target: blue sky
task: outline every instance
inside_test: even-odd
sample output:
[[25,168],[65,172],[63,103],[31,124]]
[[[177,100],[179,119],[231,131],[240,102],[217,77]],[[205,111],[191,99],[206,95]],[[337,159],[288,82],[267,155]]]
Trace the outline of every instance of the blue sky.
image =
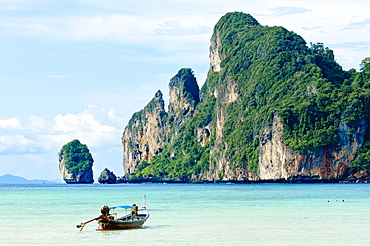
[[163,93],[168,104],[168,81],[183,67],[192,67],[199,84],[203,85],[209,66],[209,43],[214,25],[226,12],[239,11],[252,14],[263,25],[282,26],[302,36],[308,42],[321,42],[333,49],[337,60],[346,70],[353,68],[358,70],[361,60],[370,56],[370,18],[368,14],[370,4],[368,0],[347,1],[341,0],[301,1],[277,0],[244,1],[192,0],[157,1],[93,0],[0,0],[0,176],[8,173],[32,179],[60,179],[57,154],[63,145],[76,138],[88,146],[95,160],[94,175],[96,180],[105,166],[117,175],[122,175],[122,148],[120,139],[124,128],[133,113],[143,108],[159,88]]

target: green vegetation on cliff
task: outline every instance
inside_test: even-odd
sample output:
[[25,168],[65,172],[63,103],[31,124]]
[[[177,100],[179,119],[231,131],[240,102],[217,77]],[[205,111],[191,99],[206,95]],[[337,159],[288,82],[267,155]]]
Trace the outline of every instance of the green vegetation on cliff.
[[195,107],[199,102],[199,88],[193,73],[192,69],[188,68],[183,68],[177,73],[178,74],[171,79],[169,86],[176,87],[182,86],[182,90],[181,94],[191,105]]
[[[244,19],[240,18],[239,22],[234,21],[224,24],[222,18],[215,28],[219,31],[225,57],[221,64],[223,68],[218,77],[228,77],[237,82],[239,94],[243,95],[237,103],[228,104],[229,115],[225,127],[226,140],[230,148],[230,155],[235,163],[240,163],[241,155],[237,153],[241,147],[246,146],[250,150],[246,153],[256,152],[257,146],[256,141],[261,127],[272,122],[272,115],[276,114],[281,116],[286,128],[284,132],[284,140],[293,150],[302,151],[312,151],[320,147],[338,145],[336,130],[343,119],[347,124],[355,123],[362,115],[356,115],[354,110],[350,110],[356,97],[360,102],[359,108],[364,108],[363,101],[356,96],[356,89],[352,82],[351,73],[343,71],[334,59],[333,51],[320,44],[314,44],[309,48],[301,37],[281,27],[253,26],[243,24]],[[249,160],[255,163],[256,155],[250,156]]]
[[59,155],[59,162],[61,162],[63,158],[64,159],[66,167],[70,172],[75,173],[82,173],[87,170],[92,168],[93,163],[94,161],[91,154],[90,153],[88,148],[85,144],[81,144],[79,140],[76,139],[64,145],[60,151],[58,155]]
[[[256,172],[258,168],[258,154],[262,128],[272,124],[274,116],[280,116],[284,127],[283,140],[292,150],[302,153],[311,153],[319,148],[336,148],[341,144],[338,135],[338,129],[341,124],[350,127],[349,138],[361,121],[365,120],[368,126],[370,121],[370,58],[366,58],[362,63],[361,73],[354,70],[344,71],[335,60],[333,51],[320,43],[308,45],[302,37],[282,27],[261,26],[251,15],[235,12],[224,15],[217,24],[214,33],[219,41],[218,51],[221,58],[221,71],[209,71],[207,80],[200,92],[201,99],[192,118],[181,125],[178,136],[171,142],[167,142],[161,154],[154,157],[151,163],[145,162],[139,165],[135,175],[147,177],[151,176],[184,177],[193,174],[200,174],[212,168],[221,156],[229,162],[232,168],[241,168]],[[353,167],[365,169],[370,167],[370,132],[368,131],[365,143],[359,152],[357,159],[353,163]],[[216,142],[216,115],[221,112],[225,120],[222,130],[222,141]],[[199,133],[205,126],[212,130],[209,141],[203,145],[198,141]],[[230,93],[230,84],[235,85],[234,91],[238,96],[236,100],[226,101],[224,94]],[[220,171],[219,179],[224,175]],[[215,144],[219,145],[214,151]],[[218,96],[214,96],[217,90]],[[224,149],[226,153],[221,154]]]
[[[209,123],[215,117],[214,112],[215,98],[211,97],[206,100],[203,100],[202,104],[197,106],[197,109],[190,120],[178,119],[184,117],[183,112],[174,112],[178,117],[171,115],[169,119],[168,125],[167,144],[160,155],[154,156],[150,163],[144,161],[138,165],[134,177],[166,177],[173,179],[185,177],[191,174],[198,174],[204,172],[208,169],[210,158],[210,143],[202,147],[197,140],[197,135],[198,127],[203,127]],[[185,99],[195,106],[196,106],[199,100],[199,89],[196,83],[196,80],[191,69],[183,68],[179,72],[170,83],[170,86],[178,86],[179,81],[183,81],[183,95]],[[171,138],[177,131],[178,136],[172,142]]]
[[[355,105],[353,108],[354,113],[365,118],[369,126],[370,123],[370,112],[369,105],[370,97],[369,99],[370,89],[370,58],[365,58],[361,64],[361,72],[356,74],[355,74],[353,83],[357,90],[357,98],[353,98],[354,105],[355,103],[360,104],[364,102],[367,107],[368,108],[354,107],[358,105]],[[357,169],[364,170],[370,170],[370,130],[368,127],[367,133],[365,138],[365,142],[363,146],[359,151],[356,158],[352,163],[351,166]]]

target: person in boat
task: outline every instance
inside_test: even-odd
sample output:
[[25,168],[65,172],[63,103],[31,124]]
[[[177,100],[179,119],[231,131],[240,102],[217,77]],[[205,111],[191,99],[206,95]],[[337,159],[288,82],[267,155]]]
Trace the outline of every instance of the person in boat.
[[113,220],[114,218],[115,217],[110,214],[110,208],[106,205],[101,209],[101,213],[102,215],[100,216],[100,220],[105,221]]
[[109,216],[110,208],[106,205],[101,209],[101,213],[103,217],[104,216],[108,217]]
[[138,214],[138,206],[135,204],[131,205],[134,207],[132,208],[131,209],[131,215],[132,219],[137,218]]

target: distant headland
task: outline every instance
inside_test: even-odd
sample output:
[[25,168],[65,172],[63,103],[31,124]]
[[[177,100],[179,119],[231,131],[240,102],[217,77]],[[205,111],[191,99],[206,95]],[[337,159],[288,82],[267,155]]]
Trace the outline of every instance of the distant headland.
[[0,176],[0,184],[34,184],[53,183],[61,183],[61,181],[59,180],[55,180],[51,181],[47,180],[41,180],[37,179],[29,180],[23,177],[11,175],[12,174],[6,174],[2,176]]

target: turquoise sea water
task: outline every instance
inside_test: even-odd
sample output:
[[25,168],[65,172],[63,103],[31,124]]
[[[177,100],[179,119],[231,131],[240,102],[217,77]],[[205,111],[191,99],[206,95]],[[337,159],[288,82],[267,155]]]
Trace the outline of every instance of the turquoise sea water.
[[[165,245],[370,245],[370,184],[192,184],[150,184],[94,185],[0,185],[0,245]],[[136,203],[141,207],[143,195],[147,196],[146,204],[151,215],[143,229],[116,231],[95,231],[98,223],[94,222],[86,225],[82,232],[77,229],[76,225],[100,215],[100,208],[105,205],[114,206]]]

